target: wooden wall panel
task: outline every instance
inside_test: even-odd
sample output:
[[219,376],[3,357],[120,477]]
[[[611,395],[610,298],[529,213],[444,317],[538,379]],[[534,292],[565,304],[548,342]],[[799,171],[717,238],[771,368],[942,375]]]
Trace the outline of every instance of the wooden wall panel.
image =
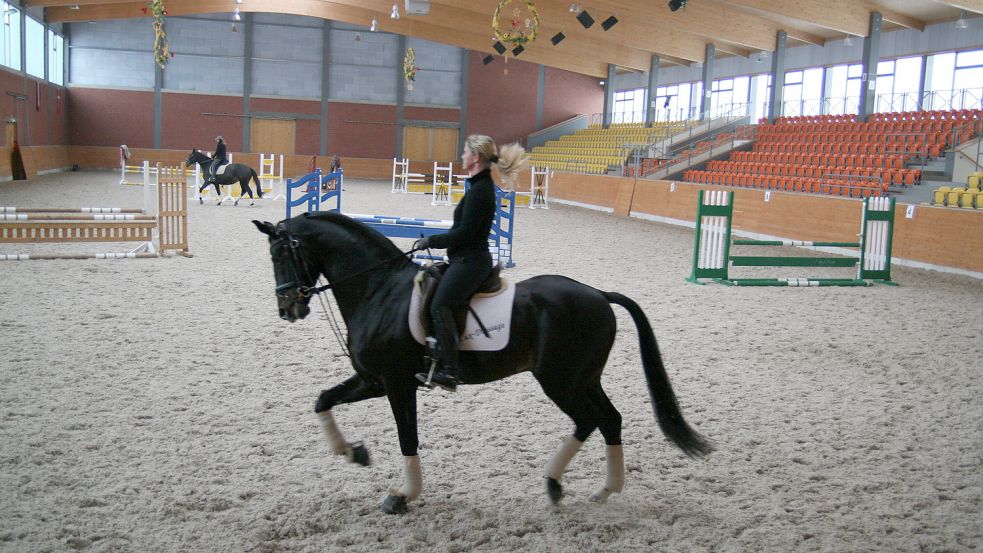
[[[744,231],[799,240],[855,241],[859,232],[861,201],[773,191],[766,203],[763,191],[739,189],[735,191],[734,228]],[[905,218],[907,204],[899,203],[895,216],[894,256],[905,260],[983,273],[983,211],[916,206],[913,218]],[[606,176],[595,176],[556,172],[550,184],[551,198],[610,208],[618,215],[645,214],[692,222],[695,218],[697,196],[699,189],[721,189],[715,187],[676,183],[671,192],[671,182]],[[118,148],[69,146],[63,150],[57,147],[26,148],[25,161],[29,176],[34,177],[38,171],[77,164],[84,168],[117,168],[118,164]],[[346,177],[390,181],[392,172],[392,159],[342,157]],[[188,153],[182,150],[160,150],[131,148],[131,165],[146,159],[168,165],[181,164]],[[294,177],[306,174],[311,155],[285,156],[286,176]],[[432,162],[411,162],[411,172],[432,173]],[[258,166],[258,154],[237,154],[235,160]],[[317,156],[317,165],[325,170],[330,165],[330,156]],[[520,190],[528,186],[529,173],[526,169],[519,177]],[[0,161],[0,176],[10,177],[10,166]]]
[[[734,229],[797,240],[858,241],[862,205],[860,200],[778,192],[771,192],[769,202],[764,201],[765,191],[737,189],[734,201]],[[896,208],[893,247],[893,256],[902,259],[978,272],[983,272],[983,211],[963,210],[916,205],[913,219],[905,216],[908,204],[898,203]],[[695,221],[698,190],[721,188],[677,183],[672,193],[668,181],[638,180],[631,211],[686,221]]]
[[250,129],[250,152],[274,152],[278,154],[287,154],[291,155],[295,154],[296,121],[292,120],[266,119],[252,118]]

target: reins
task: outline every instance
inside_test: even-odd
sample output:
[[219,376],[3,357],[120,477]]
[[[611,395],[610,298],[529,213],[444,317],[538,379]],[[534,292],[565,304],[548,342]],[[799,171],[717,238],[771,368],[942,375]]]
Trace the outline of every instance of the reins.
[[[383,260],[375,264],[339,280],[319,286],[296,286],[297,294],[301,297],[308,298],[317,295],[330,327],[344,355],[351,360],[351,355],[346,345],[346,340],[342,333],[341,328],[330,302],[325,300],[320,294],[337,286],[369,272],[377,269],[397,259],[402,258],[418,250],[418,248],[414,248]],[[293,267],[294,278],[298,279],[298,265],[302,266],[305,274],[310,274],[310,265],[305,257],[300,254],[301,242],[293,237],[288,231],[286,237],[290,251],[290,256]],[[277,286],[277,295],[295,285],[289,282]],[[316,270],[316,282],[322,279],[321,271]]]
[[[396,259],[404,257],[418,250],[417,248],[405,251],[377,263],[367,268],[346,277],[324,285],[314,287],[298,286],[298,292],[305,297],[309,297],[323,292],[336,287],[336,286],[376,269]],[[301,259],[306,266],[306,259]],[[321,278],[320,272],[317,279]]]

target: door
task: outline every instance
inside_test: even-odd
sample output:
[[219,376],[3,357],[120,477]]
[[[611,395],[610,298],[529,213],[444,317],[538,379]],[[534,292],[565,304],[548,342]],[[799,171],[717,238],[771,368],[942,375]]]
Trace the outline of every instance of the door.
[[251,152],[283,154],[290,155],[295,154],[296,121],[283,119],[266,119],[252,118],[250,129],[250,148]]
[[458,130],[452,128],[414,127],[408,126],[404,128],[403,141],[403,156],[411,160],[449,162],[458,159],[457,144]]

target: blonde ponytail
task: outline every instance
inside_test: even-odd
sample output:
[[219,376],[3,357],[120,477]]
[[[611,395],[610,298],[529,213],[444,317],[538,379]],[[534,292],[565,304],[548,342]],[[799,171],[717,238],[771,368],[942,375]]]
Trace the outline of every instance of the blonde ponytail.
[[485,135],[469,135],[465,142],[467,148],[482,159],[493,165],[497,166],[507,188],[514,189],[516,176],[519,171],[526,165],[526,152],[520,144],[515,143],[506,145],[499,150],[492,139]]
[[514,188],[518,172],[526,165],[526,152],[522,146],[518,143],[514,143],[503,146],[500,150],[495,163],[500,171],[503,181],[509,185],[509,188]]

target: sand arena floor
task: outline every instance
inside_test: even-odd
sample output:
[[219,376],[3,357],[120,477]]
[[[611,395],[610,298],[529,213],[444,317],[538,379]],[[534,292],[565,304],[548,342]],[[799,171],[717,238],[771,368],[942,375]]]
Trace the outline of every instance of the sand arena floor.
[[[704,461],[689,460],[661,437],[648,401],[634,327],[625,311],[616,307],[620,330],[604,376],[605,388],[624,417],[626,489],[601,507],[586,500],[604,479],[603,441],[593,435],[563,478],[568,496],[558,511],[547,509],[543,466],[573,426],[527,375],[458,392],[421,394],[420,419],[424,491],[405,516],[387,516],[376,510],[390,487],[400,482],[402,464],[391,413],[384,399],[338,408],[334,413],[348,440],[365,440],[375,464],[364,469],[330,455],[311,410],[318,393],[352,374],[325,321],[314,316],[292,325],[277,319],[267,241],[249,221],[282,219],[283,202],[263,201],[252,207],[190,205],[191,259],[3,262],[0,272],[0,551],[290,552],[627,552],[963,552],[983,549],[983,281],[895,266],[896,287],[799,289],[698,286],[686,283],[692,255],[692,230],[554,204],[550,211],[518,211],[513,280],[554,272],[630,296],[643,306],[653,326],[686,419],[717,443],[718,450]],[[112,173],[68,173],[0,185],[0,205],[30,207],[141,206],[141,188],[118,186]],[[347,181],[345,211],[449,219],[451,208],[429,206],[429,197],[391,195],[386,182]],[[35,248],[123,249],[72,245]],[[2,244],[5,253],[30,249]]]

